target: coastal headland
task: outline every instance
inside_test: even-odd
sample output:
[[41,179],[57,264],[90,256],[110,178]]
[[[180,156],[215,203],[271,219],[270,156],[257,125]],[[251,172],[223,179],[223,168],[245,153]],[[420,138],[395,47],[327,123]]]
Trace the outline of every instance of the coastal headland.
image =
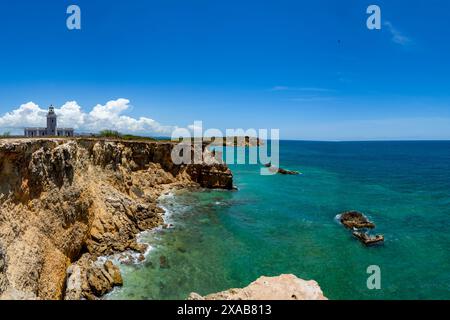
[[[208,144],[204,144],[202,150],[203,163],[175,165],[170,157],[177,143],[168,141],[140,140],[126,140],[118,138],[16,138],[0,139],[0,299],[93,300],[99,299],[117,286],[124,285],[119,267],[109,257],[121,253],[134,252],[139,261],[145,259],[144,254],[148,249],[147,245],[138,241],[138,234],[164,225],[164,210],[157,205],[160,196],[175,189],[186,188],[203,188],[233,190],[233,175],[227,165],[216,159],[213,151],[209,151]],[[261,278],[242,290],[234,289],[204,297],[192,293],[190,299],[285,299],[289,293],[289,299],[324,299],[317,283],[304,281],[292,275],[283,275],[275,278]]]
[[[0,139],[0,297],[4,299],[96,299],[122,283],[120,272],[111,262],[103,262],[98,258],[129,250],[144,252],[147,246],[137,243],[136,237],[139,232],[157,227],[163,223],[163,211],[156,203],[160,195],[175,188],[199,187],[229,189],[233,187],[232,173],[226,165],[209,160],[207,164],[173,165],[170,154],[175,144],[165,141],[151,141],[147,142],[81,138],[49,139]],[[205,155],[209,154],[205,147]]]

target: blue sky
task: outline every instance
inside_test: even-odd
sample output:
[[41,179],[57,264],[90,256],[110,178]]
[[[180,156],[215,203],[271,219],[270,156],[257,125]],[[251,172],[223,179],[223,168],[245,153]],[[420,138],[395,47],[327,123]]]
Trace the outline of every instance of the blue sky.
[[[450,4],[447,0],[409,1],[319,0],[315,1],[191,0],[116,0],[28,1],[0,1],[0,116],[31,101],[43,108],[53,104],[59,107],[72,100],[87,114],[97,105],[106,106],[107,102],[121,98],[129,100],[126,108],[120,109],[121,116],[150,118],[165,126],[186,126],[200,119],[206,128],[280,128],[282,138],[323,140],[410,139],[450,139]],[[380,5],[382,12],[382,31],[371,31],[366,28],[366,8],[371,4]],[[82,30],[70,31],[66,28],[66,8],[71,4],[79,4],[82,14]],[[4,131],[9,120],[0,121]]]

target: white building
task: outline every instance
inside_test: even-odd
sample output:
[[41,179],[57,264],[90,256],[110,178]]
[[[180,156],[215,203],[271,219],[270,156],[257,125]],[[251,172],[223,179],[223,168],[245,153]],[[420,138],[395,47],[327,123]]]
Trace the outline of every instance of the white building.
[[25,128],[24,133],[25,137],[30,137],[53,136],[61,136],[70,137],[74,136],[74,128],[57,128],[57,116],[54,110],[54,106],[50,106],[47,116],[47,128]]

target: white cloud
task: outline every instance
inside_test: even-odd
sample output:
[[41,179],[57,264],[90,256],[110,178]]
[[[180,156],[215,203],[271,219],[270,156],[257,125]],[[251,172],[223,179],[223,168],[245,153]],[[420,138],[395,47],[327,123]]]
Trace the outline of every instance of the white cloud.
[[[104,129],[116,130],[125,133],[156,134],[169,134],[178,127],[172,126],[165,126],[152,119],[145,117],[134,118],[123,114],[130,109],[130,101],[126,99],[108,101],[105,105],[98,104],[89,112],[84,112],[76,101],[69,101],[59,108],[55,108],[55,111],[58,116],[58,127],[72,127],[79,131],[88,132],[97,132]],[[22,105],[18,108],[0,117],[0,128],[13,129],[22,129],[25,127],[45,127],[46,123],[45,117],[47,113],[47,109],[41,108],[32,101]]]
[[86,121],[86,114],[82,112],[81,108],[76,101],[69,101],[64,104],[61,108],[56,110],[58,117],[58,122],[60,127],[73,127],[77,129],[82,128]]
[[5,114],[4,116],[0,117],[0,127],[11,128],[21,127],[26,126],[42,126],[45,120],[46,110],[41,109],[38,105],[33,102],[29,102],[22,105],[19,108]]
[[404,46],[412,43],[412,40],[406,36],[402,34],[399,30],[394,27],[391,22],[387,21],[385,21],[384,24],[387,28],[390,33],[391,33],[392,37],[392,41],[397,44]]

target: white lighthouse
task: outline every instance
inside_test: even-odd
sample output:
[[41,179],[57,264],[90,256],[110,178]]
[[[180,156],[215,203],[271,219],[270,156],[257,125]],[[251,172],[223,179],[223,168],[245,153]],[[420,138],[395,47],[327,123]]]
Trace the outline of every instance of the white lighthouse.
[[47,116],[47,135],[52,136],[56,136],[57,130],[56,132],[57,124],[57,117],[53,106],[50,106],[49,109]]
[[47,128],[25,128],[24,133],[26,137],[34,137],[51,136],[70,137],[74,136],[74,128],[57,128],[57,116],[54,107],[50,106],[46,117],[47,119]]

